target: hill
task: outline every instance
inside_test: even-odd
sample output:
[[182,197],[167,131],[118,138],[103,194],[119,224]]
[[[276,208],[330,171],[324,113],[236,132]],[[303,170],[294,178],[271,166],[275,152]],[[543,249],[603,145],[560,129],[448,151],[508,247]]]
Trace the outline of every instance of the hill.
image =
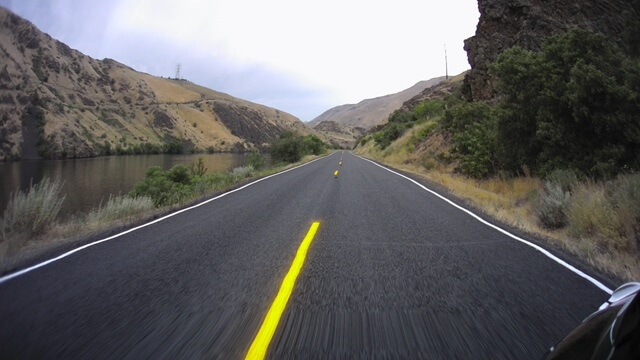
[[366,133],[366,129],[359,127],[351,128],[353,127],[344,126],[332,120],[325,120],[314,126],[314,130],[320,135],[327,139],[330,139],[330,142],[342,148],[351,148],[355,147],[358,138],[359,138]]
[[343,126],[355,128],[360,127],[365,129],[369,129],[387,121],[388,116],[395,110],[401,107],[403,103],[421,92],[425,89],[437,84],[442,81],[445,77],[439,77],[428,80],[419,82],[409,88],[397,93],[363,100],[356,104],[348,104],[335,107],[326,111],[308,123],[312,128],[324,121],[331,120]]
[[0,8],[0,107],[2,114],[0,121],[0,159],[85,157],[115,153],[129,153],[152,152],[170,143],[176,151],[212,150],[221,151],[242,151],[266,145],[284,131],[294,131],[304,134],[312,132],[302,121],[287,113],[199,86],[187,80],[161,78],[140,72],[111,59],[97,60],[87,56],[42,32],[32,24],[4,8]]

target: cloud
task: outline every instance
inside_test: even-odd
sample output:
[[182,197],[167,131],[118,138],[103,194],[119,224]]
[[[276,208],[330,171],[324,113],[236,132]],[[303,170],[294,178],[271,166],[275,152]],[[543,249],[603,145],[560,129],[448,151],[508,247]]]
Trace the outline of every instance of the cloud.
[[469,67],[462,41],[474,33],[478,15],[476,0],[424,1],[397,0],[385,2],[353,0],[349,1],[328,0],[313,2],[286,0],[221,0],[213,1],[123,0],[112,2],[71,0],[39,1],[11,1],[8,6],[61,40],[92,56],[113,58],[137,69],[143,69],[155,75],[173,76],[175,65],[182,62],[184,77],[210,88],[288,111],[308,121],[329,107],[404,90],[418,81],[444,75],[443,44],[447,44],[450,74],[462,72]]

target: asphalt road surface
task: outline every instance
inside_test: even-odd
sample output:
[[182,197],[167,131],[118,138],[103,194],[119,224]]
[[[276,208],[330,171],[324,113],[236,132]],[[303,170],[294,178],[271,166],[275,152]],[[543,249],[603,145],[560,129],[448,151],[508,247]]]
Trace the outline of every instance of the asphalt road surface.
[[338,152],[294,170],[270,178],[193,209],[84,250],[0,284],[0,357],[4,359],[106,359],[243,358],[253,341],[312,222],[321,222],[267,352],[267,358],[333,358],[536,359],[608,298],[608,293],[532,248],[502,234],[407,180],[347,152]]

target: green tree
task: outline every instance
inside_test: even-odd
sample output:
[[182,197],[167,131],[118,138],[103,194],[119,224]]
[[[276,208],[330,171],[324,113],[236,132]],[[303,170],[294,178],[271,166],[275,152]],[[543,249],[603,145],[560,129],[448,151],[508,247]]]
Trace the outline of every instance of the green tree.
[[529,51],[516,47],[504,51],[492,66],[492,71],[498,76],[498,85],[504,96],[497,111],[498,153],[504,167],[509,170],[520,171],[524,165],[542,175],[556,168],[574,169],[595,177],[609,177],[619,172],[626,166],[636,167],[640,162],[640,123],[637,116],[640,111],[639,93],[640,89],[640,64],[623,53],[622,49],[599,34],[579,29],[547,38],[538,52]]
[[416,118],[413,112],[411,112],[404,110],[396,110],[389,116],[388,121],[389,123],[404,124],[410,123],[415,121],[417,119]]
[[302,136],[302,141],[304,149],[304,153],[307,154],[319,155],[325,152],[325,145],[323,141],[315,135],[308,135],[303,137]]
[[271,145],[270,152],[274,162],[279,163],[277,162],[293,163],[298,161],[302,158],[304,147],[300,138],[300,137],[290,132],[285,132]]
[[442,114],[445,109],[445,104],[443,100],[439,99],[429,99],[431,100],[426,100],[420,103],[414,108],[413,112],[416,119],[421,120],[426,120]]
[[495,122],[491,107],[487,103],[477,102],[473,103],[461,102],[446,111],[443,121],[443,128],[453,134],[453,141],[452,152],[457,155],[460,160],[460,171],[464,174],[477,178],[481,178],[486,176],[495,170],[494,162],[495,156],[495,141],[496,135],[495,126]]

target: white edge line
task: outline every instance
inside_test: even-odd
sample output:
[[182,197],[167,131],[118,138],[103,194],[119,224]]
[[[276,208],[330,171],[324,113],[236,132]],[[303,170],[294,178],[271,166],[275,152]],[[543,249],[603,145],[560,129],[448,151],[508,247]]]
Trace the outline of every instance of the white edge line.
[[521,238],[483,219],[474,213],[465,208],[460,206],[447,198],[428,188],[416,181],[406,176],[379,164],[371,160],[349,152],[351,154],[405,179],[410,181],[424,190],[438,197],[458,209],[466,213],[482,223],[510,237],[535,249],[566,268],[590,282],[608,294],[612,294],[614,290],[612,290],[594,278],[590,276],[554,255],[540,246]]
[[17,277],[62,259],[87,248],[111,240],[161,221],[192,209],[196,208],[225,196],[244,189],[250,186],[275,176],[283,174],[314,162],[321,159],[331,156],[337,152],[334,152],[330,154],[313,160],[308,162],[280,172],[266,176],[233,190],[228,191],[212,198],[201,202],[195,205],[173,212],[155,220],[146,223],[111,236],[106,238],[89,243],[64,253],[58,256],[29,267],[0,277],[0,284]]

